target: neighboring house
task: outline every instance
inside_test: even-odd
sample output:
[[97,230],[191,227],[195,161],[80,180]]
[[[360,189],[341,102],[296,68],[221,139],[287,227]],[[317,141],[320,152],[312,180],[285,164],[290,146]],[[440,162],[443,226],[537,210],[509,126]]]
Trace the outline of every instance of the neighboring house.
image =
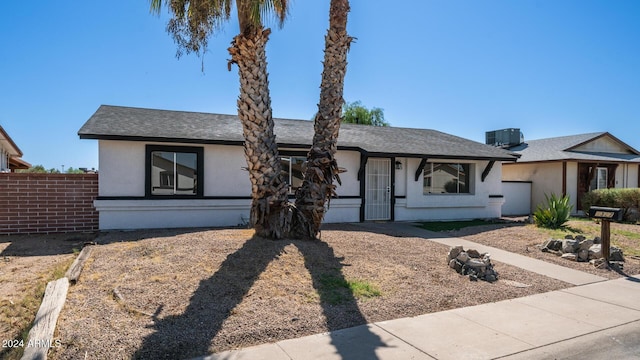
[[[517,163],[503,163],[502,178],[504,182],[523,181],[531,183],[531,212],[539,205],[545,203],[545,194],[569,195],[576,214],[581,211],[581,197],[590,190],[606,188],[637,188],[640,182],[640,152],[607,132],[593,133],[528,141],[516,146],[509,147],[509,150],[521,155]],[[505,191],[506,201],[509,204],[509,197]]]
[[[100,229],[218,226],[233,226],[248,222],[251,199],[251,189],[244,152],[242,128],[238,116],[109,106],[101,106],[79,131],[80,139],[98,139],[99,151],[99,196],[94,203],[100,215]],[[332,199],[325,222],[357,222],[375,220],[439,220],[501,217],[502,202],[502,162],[516,161],[516,157],[508,151],[432,130],[342,124],[340,129],[337,157],[339,166],[348,170],[341,175],[342,185],[337,187],[338,198]],[[275,129],[284,173],[292,194],[301,183],[302,169],[313,135],[313,121],[275,119]]]
[[29,169],[31,165],[20,158],[24,155],[22,152],[4,129],[0,125],[0,172],[13,172],[19,169]]

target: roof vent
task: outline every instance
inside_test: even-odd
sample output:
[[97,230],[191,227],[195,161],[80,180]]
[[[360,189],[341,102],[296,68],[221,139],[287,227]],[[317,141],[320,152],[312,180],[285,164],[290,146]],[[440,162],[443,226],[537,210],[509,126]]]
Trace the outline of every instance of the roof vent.
[[485,133],[486,137],[486,144],[498,147],[507,148],[518,145],[524,143],[524,138],[523,134],[520,129],[514,128],[509,128],[507,129],[489,131]]

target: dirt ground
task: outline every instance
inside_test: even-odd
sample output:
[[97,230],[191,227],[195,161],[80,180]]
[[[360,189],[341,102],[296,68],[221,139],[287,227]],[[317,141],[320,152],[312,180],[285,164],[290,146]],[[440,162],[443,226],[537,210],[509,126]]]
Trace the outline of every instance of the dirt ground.
[[[496,283],[473,282],[449,269],[445,261],[448,247],[421,239],[395,234],[371,233],[359,225],[327,225],[319,242],[289,241],[268,241],[253,237],[252,229],[189,230],[155,230],[101,233],[77,284],[71,287],[54,336],[63,344],[48,353],[51,359],[190,358],[210,353],[329,331],[361,324],[446,310],[566,288],[568,284],[494,261],[500,279]],[[69,261],[88,239],[77,235],[61,235],[54,237],[1,238],[0,293],[2,304],[14,301],[22,289],[29,287],[35,276],[61,261]],[[465,228],[448,234],[610,278],[640,273],[640,261],[633,257],[627,258],[623,271],[599,270],[587,263],[570,262],[539,250],[536,246],[550,237],[549,233],[523,223],[506,223]],[[364,284],[380,291],[380,296],[357,296],[343,285],[352,283]],[[640,249],[640,242],[634,235],[624,239],[626,245]],[[0,323],[3,336],[12,337],[10,324]],[[636,235],[640,226],[630,225],[623,230]]]
[[73,252],[81,249],[83,244],[94,239],[96,234],[74,234],[0,236],[0,309],[0,340],[6,340],[13,339],[20,335],[21,327],[21,312],[29,310],[21,308],[30,305],[23,300],[32,292],[34,286],[46,278],[57,265],[68,262],[75,256]]

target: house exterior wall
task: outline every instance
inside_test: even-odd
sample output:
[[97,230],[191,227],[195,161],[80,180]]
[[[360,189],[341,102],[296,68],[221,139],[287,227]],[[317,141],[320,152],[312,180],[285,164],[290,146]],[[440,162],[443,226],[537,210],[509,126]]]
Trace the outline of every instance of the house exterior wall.
[[[243,148],[239,146],[99,140],[100,185],[99,196],[94,203],[99,213],[100,229],[128,229],[174,227],[205,227],[247,225],[249,218],[251,188]],[[400,170],[392,164],[395,177],[394,190],[397,197],[394,207],[395,220],[402,221],[425,220],[445,220],[500,217],[503,202],[501,181],[502,165],[497,161],[485,181],[481,181],[481,175],[489,161],[469,161],[472,183],[471,194],[449,195],[423,195],[423,175],[415,182],[415,173],[421,159],[399,157],[395,159],[403,164]],[[145,198],[145,161],[147,145],[202,147],[204,156],[203,189],[203,198]],[[340,175],[342,185],[337,186],[338,198],[332,199],[324,222],[359,222],[361,214],[361,185],[358,179],[361,157],[360,151],[341,151],[336,154],[339,166],[348,170]],[[436,162],[461,162],[447,159]]]
[[[99,213],[100,229],[129,229],[171,227],[200,227],[245,225],[249,220],[251,189],[243,147],[238,146],[123,141],[99,140],[100,183],[99,198],[94,202]],[[145,169],[146,145],[202,147],[204,151],[204,198],[184,199],[145,199]],[[361,200],[352,197],[359,197],[359,185],[357,178],[360,159],[360,153],[351,151],[340,151],[335,155],[341,167],[348,170],[340,176],[343,184],[337,188],[338,194],[346,198],[333,199],[325,218],[325,222],[359,222],[359,211]]]
[[1,173],[0,178],[0,235],[13,234],[53,233],[94,231],[98,229],[98,215],[92,204],[98,193],[98,174],[92,174]]
[[[481,174],[488,164],[488,161],[466,161],[471,164],[470,175],[471,180],[471,194],[423,194],[423,171],[415,182],[415,174],[421,159],[407,159],[404,173],[406,194],[405,198],[396,199],[395,210],[395,219],[399,221],[432,220],[452,220],[482,218],[495,218],[501,216],[501,208],[503,203],[501,179],[502,164],[496,162],[485,181],[481,181]],[[433,162],[444,162],[461,163],[465,161],[438,159]]]
[[0,146],[0,171],[4,171],[9,169],[9,162],[8,164],[9,155],[7,151],[5,151],[5,149]]
[[[545,203],[545,194],[549,195],[554,192],[557,195],[562,195],[562,189],[563,171],[561,162],[551,162],[547,163],[526,163],[504,164],[501,178],[505,181],[532,181],[532,192],[531,211],[534,212],[538,205]],[[567,177],[567,192],[576,191],[577,181],[570,181]],[[574,205],[575,212],[575,195],[571,200]],[[575,176],[577,176],[577,164],[576,166]],[[567,166],[567,174],[569,174],[569,166]]]

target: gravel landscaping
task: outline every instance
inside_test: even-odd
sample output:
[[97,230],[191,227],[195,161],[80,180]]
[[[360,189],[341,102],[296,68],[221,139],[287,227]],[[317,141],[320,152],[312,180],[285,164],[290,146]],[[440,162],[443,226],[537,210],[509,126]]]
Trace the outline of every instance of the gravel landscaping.
[[[70,288],[66,305],[58,322],[57,336],[63,346],[50,351],[52,359],[105,358],[189,358],[205,354],[292,338],[374,322],[458,308],[566,288],[568,284],[492,260],[498,275],[497,282],[472,281],[450,269],[446,261],[449,247],[418,238],[368,232],[362,226],[345,224],[328,226],[322,233],[322,242],[270,241],[252,237],[252,231],[244,229],[204,230],[162,230],[106,233],[101,236],[77,284]],[[500,228],[500,224],[487,229],[476,228],[463,236],[494,237],[493,231],[518,230],[535,234],[537,229],[524,226]]]

